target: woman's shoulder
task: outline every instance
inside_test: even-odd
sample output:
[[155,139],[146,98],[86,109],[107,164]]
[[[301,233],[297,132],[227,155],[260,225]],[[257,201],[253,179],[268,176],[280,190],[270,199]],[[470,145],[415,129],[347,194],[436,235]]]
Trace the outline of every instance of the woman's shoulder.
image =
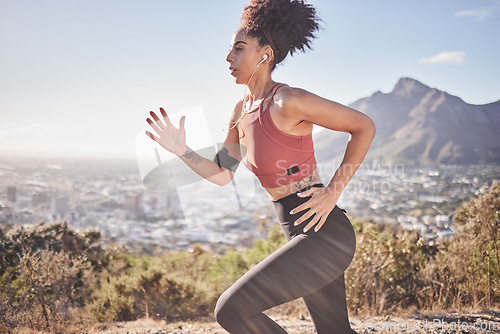
[[273,102],[281,108],[287,109],[286,107],[294,104],[299,100],[305,97],[311,93],[306,90],[298,87],[294,87],[284,83],[277,89],[276,94],[275,93]]
[[[282,122],[287,123],[282,127],[287,129],[295,128],[296,132],[299,125],[304,128],[305,134],[295,132],[294,134],[304,135],[309,134],[312,130],[312,123],[302,120],[296,110],[297,106],[300,104],[299,101],[303,100],[306,96],[310,94],[307,90],[301,88],[289,86],[288,84],[280,86],[274,97],[274,108],[273,108],[275,115],[280,115],[282,118]],[[283,119],[287,119],[287,121],[283,121]]]

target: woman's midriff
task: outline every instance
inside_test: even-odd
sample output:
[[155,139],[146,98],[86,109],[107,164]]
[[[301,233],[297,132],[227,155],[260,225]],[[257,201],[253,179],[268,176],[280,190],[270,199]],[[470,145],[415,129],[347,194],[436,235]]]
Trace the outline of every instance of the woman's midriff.
[[318,172],[316,168],[310,175],[298,181],[289,184],[274,188],[265,188],[266,191],[271,199],[272,200],[277,200],[296,192],[301,189],[302,189],[308,185],[312,185],[317,183],[321,183],[321,181]]

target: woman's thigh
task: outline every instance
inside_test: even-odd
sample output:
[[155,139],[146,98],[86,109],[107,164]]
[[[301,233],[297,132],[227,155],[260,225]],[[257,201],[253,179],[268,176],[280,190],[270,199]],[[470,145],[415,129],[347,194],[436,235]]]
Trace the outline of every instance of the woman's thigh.
[[322,228],[316,233],[312,229],[306,233],[298,234],[291,239],[284,245],[248,271],[222,294],[218,300],[216,308],[228,307],[248,317],[253,316],[267,309],[315,292],[336,279],[343,273],[352,260],[355,248],[355,237],[352,225],[337,207],[329,216]]

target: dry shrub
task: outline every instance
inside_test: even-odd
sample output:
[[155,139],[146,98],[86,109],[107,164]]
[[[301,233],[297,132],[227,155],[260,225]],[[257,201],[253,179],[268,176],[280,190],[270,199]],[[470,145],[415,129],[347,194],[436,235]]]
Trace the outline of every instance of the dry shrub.
[[482,307],[490,307],[500,304],[500,269],[499,265],[500,231],[500,185],[495,181],[490,188],[485,190],[480,196],[462,204],[453,217],[455,225],[455,235],[443,244],[440,252],[425,270],[425,279],[429,283],[428,288],[422,296],[422,304],[428,308],[438,307],[445,309],[449,308],[460,309],[467,307],[477,308]]

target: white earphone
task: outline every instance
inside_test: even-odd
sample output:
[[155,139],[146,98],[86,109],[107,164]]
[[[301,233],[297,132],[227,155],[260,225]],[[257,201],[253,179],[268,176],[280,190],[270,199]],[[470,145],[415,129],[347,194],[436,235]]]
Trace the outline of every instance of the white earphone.
[[268,59],[268,55],[265,54],[262,59],[257,65],[257,67],[263,62]]

